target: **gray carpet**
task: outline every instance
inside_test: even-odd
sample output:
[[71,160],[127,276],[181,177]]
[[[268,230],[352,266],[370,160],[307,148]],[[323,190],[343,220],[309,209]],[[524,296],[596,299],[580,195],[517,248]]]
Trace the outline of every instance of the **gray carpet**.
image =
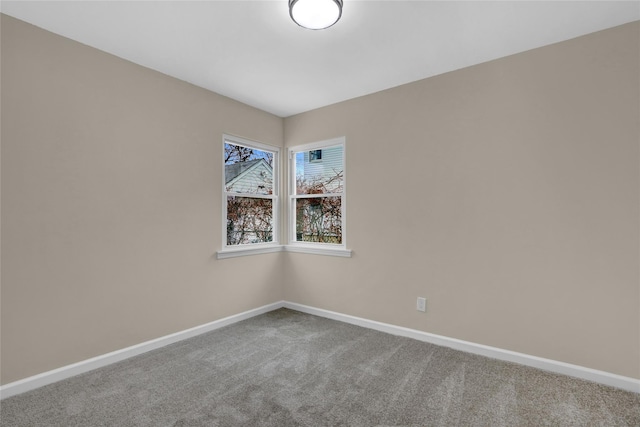
[[384,425],[405,426],[640,426],[640,395],[608,387],[386,334],[285,309],[280,309],[119,363],[4,400],[0,404],[1,426],[368,426]]

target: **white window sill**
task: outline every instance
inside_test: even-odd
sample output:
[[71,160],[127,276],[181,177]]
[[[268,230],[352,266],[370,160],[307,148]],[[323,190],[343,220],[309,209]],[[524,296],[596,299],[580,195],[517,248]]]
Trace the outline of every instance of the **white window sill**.
[[238,257],[256,255],[268,253],[279,252],[283,251],[283,245],[271,245],[269,246],[248,247],[244,247],[229,249],[224,249],[217,252],[217,259],[222,259]]
[[316,247],[293,245],[272,245],[274,246],[245,247],[229,249],[225,249],[217,252],[217,260],[237,257],[257,255],[261,254],[279,252],[287,252],[304,253],[318,255],[345,257],[352,257],[352,250],[342,248],[320,247]]
[[282,249],[286,252],[306,253],[310,254],[331,256],[344,257],[352,257],[352,251],[348,249],[342,247],[320,246],[287,245]]

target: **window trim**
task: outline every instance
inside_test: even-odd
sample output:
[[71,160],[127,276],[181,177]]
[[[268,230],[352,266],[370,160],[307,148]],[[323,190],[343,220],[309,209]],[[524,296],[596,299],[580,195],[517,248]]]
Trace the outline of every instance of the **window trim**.
[[[222,219],[221,223],[222,235],[221,233],[222,241],[221,250],[217,252],[217,258],[220,259],[247,255],[282,251],[282,246],[280,242],[280,231],[281,227],[280,206],[281,202],[280,193],[280,189],[281,169],[280,165],[281,147],[274,146],[229,134],[223,134],[221,147],[222,153],[222,185],[221,189],[222,201]],[[227,143],[274,153],[273,162],[273,194],[269,195],[255,194],[248,197],[262,198],[267,198],[273,200],[273,230],[271,242],[257,243],[252,243],[237,245],[227,245],[227,198],[229,194],[226,190],[224,159],[224,150],[226,142]],[[247,197],[245,193],[235,193],[241,197]]]
[[[250,247],[243,247],[235,249],[231,249],[223,250],[218,251],[216,257],[218,260],[223,259],[246,256],[277,252],[281,252],[284,250],[284,246],[277,244],[254,244]],[[260,247],[255,247],[256,245],[260,245]]]
[[352,250],[348,249],[315,247],[309,247],[301,244],[299,245],[275,245],[256,247],[241,248],[222,251],[217,251],[217,259],[223,259],[271,253],[280,252],[284,252],[303,253],[317,255],[352,258]]
[[[346,207],[347,193],[346,148],[346,137],[341,137],[288,147],[287,152],[288,165],[287,170],[287,242],[285,251],[290,252],[298,252],[346,257],[351,257],[351,250],[347,250],[347,229],[346,225],[347,217]],[[298,198],[318,197],[318,195],[296,195],[295,153],[317,150],[321,150],[342,145],[343,192],[339,193],[331,193],[323,194],[322,197],[341,197],[341,217],[342,239],[341,243],[301,242],[295,240],[296,227],[295,202]]]

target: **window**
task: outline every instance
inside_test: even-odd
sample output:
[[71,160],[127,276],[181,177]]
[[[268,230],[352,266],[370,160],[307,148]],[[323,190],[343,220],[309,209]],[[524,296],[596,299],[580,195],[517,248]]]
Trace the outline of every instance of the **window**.
[[235,137],[225,135],[223,142],[224,181],[223,188],[223,209],[224,215],[223,220],[226,237],[222,250],[236,248],[242,246],[278,243],[278,162],[279,152],[277,148]]
[[322,159],[322,150],[320,149],[316,150],[309,151],[309,160],[312,162],[321,161]]
[[294,245],[319,246],[345,248],[345,158],[344,153],[345,149],[344,138],[332,140],[291,148],[289,152],[290,166],[289,189],[290,243]]
[[288,214],[289,232],[288,245],[279,244],[280,226],[284,216],[280,216],[279,182],[282,172],[279,168],[279,148],[229,135],[223,135],[223,186],[222,190],[223,204],[223,245],[216,255],[218,259],[273,252],[286,251],[345,257],[351,257],[351,251],[345,248],[345,142],[342,138],[291,148],[289,152],[289,187]]

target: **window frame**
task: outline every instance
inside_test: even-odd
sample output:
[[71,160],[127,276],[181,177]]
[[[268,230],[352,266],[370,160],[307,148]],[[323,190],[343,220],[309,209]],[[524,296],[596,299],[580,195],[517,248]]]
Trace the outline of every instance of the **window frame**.
[[[347,194],[346,147],[346,137],[340,137],[326,140],[289,147],[287,151],[288,164],[287,189],[287,221],[288,231],[286,251],[350,257],[352,252],[347,249],[347,214],[346,210]],[[337,146],[342,146],[342,192],[338,193],[316,194],[296,194],[296,154],[331,148]],[[303,242],[296,240],[296,201],[300,198],[320,198],[341,197],[341,228],[342,238],[341,243],[309,242]]]
[[[281,201],[280,194],[280,181],[281,177],[280,156],[281,148],[267,144],[228,134],[223,134],[221,147],[222,153],[222,186],[221,190],[222,196],[222,248],[217,254],[218,259],[246,255],[281,251],[280,234],[281,227],[280,208]],[[226,143],[273,153],[273,183],[271,195],[247,193],[228,192],[226,187],[225,166],[224,161],[225,145]],[[272,241],[268,242],[248,243],[233,245],[228,245],[227,226],[228,196],[243,197],[261,199],[272,199]]]

